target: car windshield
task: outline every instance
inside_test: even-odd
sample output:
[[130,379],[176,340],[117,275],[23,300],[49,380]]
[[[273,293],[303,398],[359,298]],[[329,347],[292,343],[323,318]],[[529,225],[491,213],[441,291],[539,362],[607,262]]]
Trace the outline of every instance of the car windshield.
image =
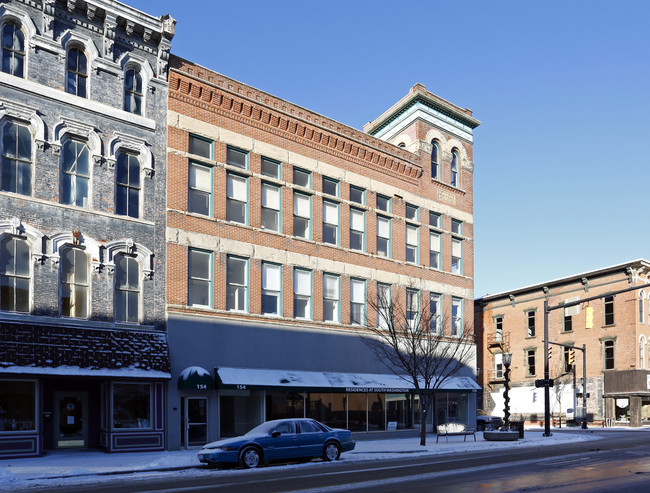
[[243,436],[263,435],[270,434],[273,429],[279,423],[275,422],[265,422],[252,429]]

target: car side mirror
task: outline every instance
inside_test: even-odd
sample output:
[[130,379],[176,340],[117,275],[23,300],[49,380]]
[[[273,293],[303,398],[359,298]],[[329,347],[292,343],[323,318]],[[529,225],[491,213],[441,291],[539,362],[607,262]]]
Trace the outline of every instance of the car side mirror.
[[276,430],[274,430],[273,432],[272,430],[271,436],[274,438],[276,438],[281,435],[281,432]]

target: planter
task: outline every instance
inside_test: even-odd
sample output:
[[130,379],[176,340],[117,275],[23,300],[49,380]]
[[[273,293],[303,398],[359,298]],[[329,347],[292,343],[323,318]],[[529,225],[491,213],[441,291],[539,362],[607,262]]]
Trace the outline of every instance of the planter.
[[501,431],[496,430],[494,431],[483,431],[483,438],[488,441],[516,441],[519,437],[519,432],[515,430]]

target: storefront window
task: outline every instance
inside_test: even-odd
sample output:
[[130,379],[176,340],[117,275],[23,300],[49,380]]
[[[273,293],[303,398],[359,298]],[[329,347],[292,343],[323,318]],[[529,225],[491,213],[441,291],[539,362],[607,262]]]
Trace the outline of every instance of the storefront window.
[[398,430],[399,429],[412,427],[411,408],[412,403],[410,394],[386,394],[387,422],[396,422]]
[[346,393],[308,393],[306,401],[307,413],[306,417],[315,419],[331,427],[338,428],[346,428]]
[[368,405],[369,409],[368,418],[368,431],[385,430],[385,400],[386,394],[382,393],[368,393]]
[[304,417],[304,394],[295,392],[273,391],[266,391],[266,421],[277,419],[296,418],[300,418]]
[[136,428],[151,428],[151,385],[147,383],[115,383],[113,386],[113,427],[117,429]]
[[5,380],[0,380],[0,432],[35,431],[36,429],[35,414],[36,416],[35,405],[36,401],[35,382],[31,381]]
[[367,431],[367,394],[365,393],[348,393],[348,424],[347,426],[350,431]]
[[630,417],[630,413],[629,400],[628,398],[615,398],[615,417],[616,421],[629,421]]

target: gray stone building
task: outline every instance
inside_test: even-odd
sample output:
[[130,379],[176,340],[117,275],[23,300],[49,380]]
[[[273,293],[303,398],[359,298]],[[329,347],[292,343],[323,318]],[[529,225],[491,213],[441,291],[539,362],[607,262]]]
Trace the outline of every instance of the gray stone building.
[[0,73],[0,457],[40,455],[45,449],[102,447],[108,450],[162,450],[165,446],[165,386],[170,376],[169,355],[165,325],[165,227],[167,63],[175,21],[170,17],[155,18],[113,0],[5,0],[0,3],[0,21],[2,69]]

